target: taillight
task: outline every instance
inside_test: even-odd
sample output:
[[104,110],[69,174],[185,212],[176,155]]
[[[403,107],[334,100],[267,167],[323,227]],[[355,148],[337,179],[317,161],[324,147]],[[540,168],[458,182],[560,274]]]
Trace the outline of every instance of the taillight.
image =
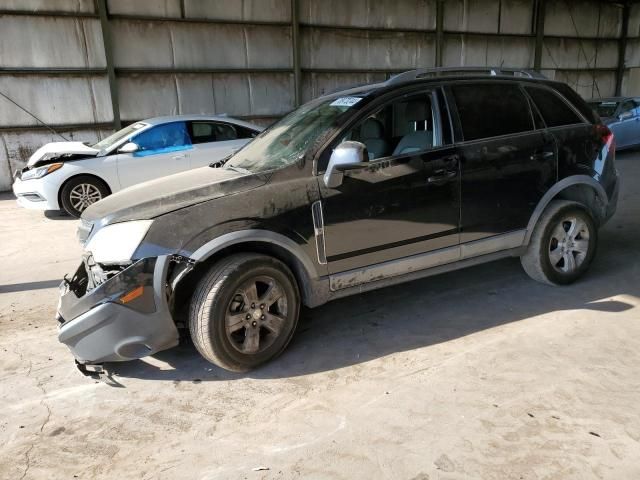
[[609,147],[614,143],[615,139],[613,133],[606,125],[602,124],[595,125],[596,134],[601,140],[603,144]]

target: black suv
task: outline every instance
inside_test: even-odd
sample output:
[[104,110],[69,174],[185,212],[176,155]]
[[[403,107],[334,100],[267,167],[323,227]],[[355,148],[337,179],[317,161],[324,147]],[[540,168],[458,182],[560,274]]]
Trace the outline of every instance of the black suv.
[[121,191],[91,206],[84,212],[78,234],[86,252],[77,273],[62,283],[58,312],[59,340],[68,345],[85,373],[88,365],[139,358],[178,344],[178,327],[188,325],[195,347],[209,361],[232,371],[246,371],[280,354],[294,335],[301,306],[315,307],[333,299],[508,256],[520,256],[525,271],[535,280],[556,285],[572,283],[589,267],[596,250],[598,228],[614,214],[618,194],[613,135],[586,104],[570,87],[526,71],[488,69],[447,71],[442,69],[409,71],[384,82],[327,95],[307,103],[269,128],[224,163],[158,179]]

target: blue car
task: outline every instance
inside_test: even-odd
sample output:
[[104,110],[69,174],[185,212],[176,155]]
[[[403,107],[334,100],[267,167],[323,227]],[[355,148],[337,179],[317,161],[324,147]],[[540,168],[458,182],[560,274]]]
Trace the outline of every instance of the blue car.
[[616,150],[622,150],[636,147],[640,147],[640,98],[636,97],[610,97],[612,98],[593,99],[588,102],[592,109],[598,113],[602,120],[609,128],[613,132],[616,143]]

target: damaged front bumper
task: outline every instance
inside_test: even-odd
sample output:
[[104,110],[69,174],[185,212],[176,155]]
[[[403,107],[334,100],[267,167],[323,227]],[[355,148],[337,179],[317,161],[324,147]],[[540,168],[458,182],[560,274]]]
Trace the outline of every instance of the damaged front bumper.
[[58,340],[68,346],[79,364],[99,364],[104,362],[125,361],[140,358],[178,345],[178,332],[169,309],[165,282],[171,260],[168,256],[141,259],[107,279],[98,279],[99,285],[95,286],[96,266],[90,255],[87,255],[71,280],[65,279],[60,286],[60,295],[57,317],[59,324]]

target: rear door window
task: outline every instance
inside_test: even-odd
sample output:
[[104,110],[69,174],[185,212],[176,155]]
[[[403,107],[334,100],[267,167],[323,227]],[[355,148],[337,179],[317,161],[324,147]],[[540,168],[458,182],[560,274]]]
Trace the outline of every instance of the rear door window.
[[202,121],[192,121],[190,124],[190,131],[192,142],[196,144],[208,143],[220,141],[225,141],[249,138],[254,138],[256,133],[249,129],[243,127],[220,122]]
[[214,126],[214,122],[191,122],[191,138],[193,143],[197,144],[215,142],[216,138]]
[[518,85],[499,83],[485,84],[472,83],[453,85],[452,90],[461,124],[465,142],[479,139],[519,133],[533,130],[533,120],[526,97]]
[[583,123],[579,115],[560,97],[549,89],[533,87],[525,87],[525,89],[542,115],[547,127],[553,127]]

